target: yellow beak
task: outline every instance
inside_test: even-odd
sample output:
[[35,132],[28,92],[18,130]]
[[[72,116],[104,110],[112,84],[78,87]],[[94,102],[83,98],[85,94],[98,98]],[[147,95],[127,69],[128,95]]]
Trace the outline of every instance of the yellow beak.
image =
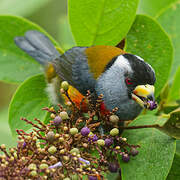
[[144,108],[146,108],[152,110],[158,107],[157,106],[157,105],[155,101],[154,94],[155,89],[153,85],[145,84],[147,85],[141,85],[135,86],[137,87],[133,90],[132,95],[132,99],[134,100]]

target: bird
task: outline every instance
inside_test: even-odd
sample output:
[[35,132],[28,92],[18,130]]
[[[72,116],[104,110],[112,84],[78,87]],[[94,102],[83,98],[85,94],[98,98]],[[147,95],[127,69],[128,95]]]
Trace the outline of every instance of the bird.
[[149,64],[140,56],[125,52],[125,51],[117,47],[108,45],[96,45],[87,47],[79,46],[73,47],[63,53],[58,50],[47,36],[40,32],[35,30],[30,30],[25,32],[24,36],[18,36],[14,38],[14,42],[18,47],[37,61],[44,67],[45,75],[47,82],[47,90],[51,100],[54,104],[64,99],[59,92],[61,81],[67,81],[70,85],[69,93],[73,100],[78,103],[87,93],[88,90],[96,97],[103,95],[102,100],[102,108],[108,111],[112,111],[115,108],[117,108],[116,114],[121,121],[133,120],[140,114],[143,109],[154,110],[157,106],[154,95],[155,88],[154,85],[156,80],[154,68]]

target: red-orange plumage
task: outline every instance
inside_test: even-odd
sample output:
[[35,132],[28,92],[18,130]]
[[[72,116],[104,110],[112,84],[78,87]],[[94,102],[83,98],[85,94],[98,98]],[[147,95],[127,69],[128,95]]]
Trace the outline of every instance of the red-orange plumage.
[[[87,109],[88,103],[86,99],[77,89],[72,86],[70,86],[68,90],[69,97],[70,97],[73,102],[74,104],[75,102],[76,107],[81,108],[82,108],[83,111],[86,111]],[[66,104],[69,100],[68,98],[64,96],[65,98],[65,99]]]
[[[88,106],[88,102],[86,98],[76,89],[74,87],[70,86],[68,90],[68,94],[72,101],[75,103],[76,107],[80,108],[84,111],[82,112],[87,112]],[[104,102],[102,102],[100,106],[100,108],[101,114],[106,115],[110,113],[109,109],[108,111],[107,108],[105,106]],[[69,99],[64,95],[65,100],[66,104],[69,102]]]

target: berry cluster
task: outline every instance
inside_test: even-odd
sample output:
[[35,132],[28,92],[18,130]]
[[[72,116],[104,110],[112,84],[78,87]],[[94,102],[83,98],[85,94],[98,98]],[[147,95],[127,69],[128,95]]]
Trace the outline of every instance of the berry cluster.
[[[46,124],[35,118],[36,124],[24,118],[20,119],[33,126],[32,132],[28,133],[21,130],[17,130],[18,136],[18,143],[17,147],[6,149],[5,145],[1,145],[0,150],[5,153],[0,156],[0,178],[5,179],[21,180],[22,179],[62,179],[66,180],[73,179],[81,179],[86,176],[90,180],[97,180],[104,179],[104,174],[110,172],[114,173],[116,172],[120,172],[119,158],[126,162],[130,161],[130,156],[136,156],[138,153],[137,149],[139,145],[131,145],[127,143],[127,139],[120,136],[120,131],[118,128],[119,118],[114,113],[116,109],[108,114],[104,115],[101,114],[99,109],[101,101],[101,97],[99,97],[95,104],[91,102],[90,93],[88,93],[86,98],[89,103],[87,114],[78,109],[72,101],[69,106],[65,108],[60,105],[58,107],[42,108],[50,113],[50,121]],[[68,92],[68,86],[65,82],[64,92],[69,99]]]

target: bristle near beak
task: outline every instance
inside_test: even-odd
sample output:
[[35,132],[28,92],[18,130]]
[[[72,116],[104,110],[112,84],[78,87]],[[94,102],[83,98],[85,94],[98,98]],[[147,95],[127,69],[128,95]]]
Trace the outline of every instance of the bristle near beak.
[[140,85],[136,86],[136,87],[133,91],[132,95],[132,99],[134,100],[144,108],[152,110],[158,107],[157,106],[157,105],[155,101],[154,95],[154,91],[155,89],[153,85],[146,84],[148,85]]

